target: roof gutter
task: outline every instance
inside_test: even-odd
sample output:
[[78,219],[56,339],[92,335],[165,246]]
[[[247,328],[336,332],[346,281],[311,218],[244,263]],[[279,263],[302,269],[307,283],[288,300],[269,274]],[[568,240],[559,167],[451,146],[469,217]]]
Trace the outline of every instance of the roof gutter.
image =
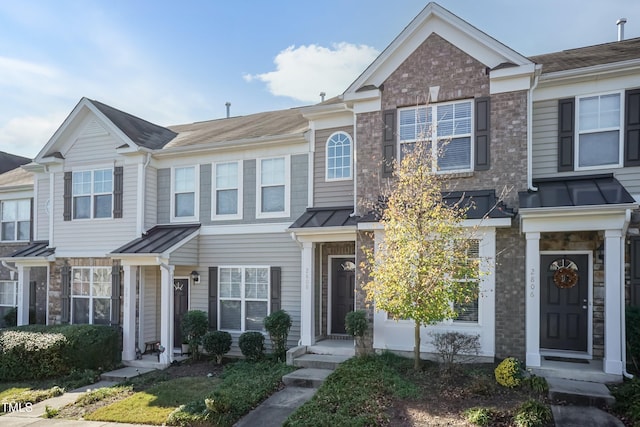
[[237,140],[205,143],[165,148],[154,153],[154,157],[159,158],[172,156],[176,154],[187,153],[195,153],[202,152],[219,151],[227,149],[238,149],[260,144],[271,145],[286,143],[308,143],[304,135],[307,130],[305,132],[281,135],[253,138],[249,138]]

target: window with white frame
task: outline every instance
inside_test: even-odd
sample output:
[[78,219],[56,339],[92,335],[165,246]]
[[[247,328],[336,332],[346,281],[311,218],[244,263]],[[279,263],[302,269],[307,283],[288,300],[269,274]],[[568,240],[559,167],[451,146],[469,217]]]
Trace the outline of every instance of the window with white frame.
[[0,281],[0,306],[5,307],[17,307],[17,281]]
[[[478,322],[479,304],[479,296],[477,292],[475,297],[475,298],[467,302],[459,303],[454,304],[454,309],[458,315],[454,322]],[[479,240],[473,239],[469,242],[469,246],[467,249],[467,254],[469,262],[474,268],[479,267],[479,263],[480,259],[479,254]],[[466,282],[468,286],[476,288],[476,292],[479,286],[479,280],[476,273],[473,279],[463,278],[458,279],[461,282]]]
[[177,167],[172,169],[172,215],[173,219],[181,220],[188,220],[197,218],[197,197],[196,193],[197,189],[197,169],[194,165],[187,167]]
[[578,167],[585,168],[592,168],[618,166],[622,164],[623,145],[623,136],[621,131],[622,115],[622,97],[620,93],[611,93],[602,95],[588,96],[577,98],[578,141],[577,146]]
[[213,167],[213,201],[212,205],[213,219],[237,219],[242,218],[242,166],[241,162],[227,162],[223,163],[215,163]]
[[220,330],[237,331],[264,331],[264,319],[269,313],[270,268],[262,266],[231,266],[229,267],[219,267],[218,272],[219,296],[218,300],[219,326]]
[[99,169],[101,170],[83,171],[76,171],[72,173],[73,219],[79,219],[102,218],[111,218],[113,209],[113,169]]
[[352,160],[352,145],[350,136],[344,132],[336,132],[329,137],[326,146],[326,181],[337,180],[351,179]]
[[289,158],[288,157],[282,157],[262,159],[258,160],[258,180],[257,203],[258,209],[256,217],[261,218],[289,216]]
[[[452,172],[470,171],[472,167],[472,101],[470,100],[399,109],[398,129],[400,148],[399,153],[407,152],[418,141],[424,141],[429,143],[433,154],[435,171]],[[434,139],[437,143],[433,143]]]
[[72,267],[71,294],[71,323],[76,324],[109,324],[111,316],[111,296],[112,290],[111,271],[111,267]]
[[31,215],[31,203],[30,199],[23,199],[19,200],[6,200],[2,201],[0,206],[1,210],[1,237],[2,241],[27,241],[30,239]]

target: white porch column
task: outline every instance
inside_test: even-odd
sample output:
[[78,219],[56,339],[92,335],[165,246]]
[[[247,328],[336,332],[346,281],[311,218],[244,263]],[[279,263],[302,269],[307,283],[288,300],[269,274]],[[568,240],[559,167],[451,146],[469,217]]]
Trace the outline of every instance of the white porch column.
[[174,335],[173,326],[174,315],[173,298],[173,291],[174,269],[174,265],[161,265],[161,293],[160,316],[161,325],[160,330],[160,345],[164,347],[164,352],[160,354],[160,363],[169,364],[173,361],[173,339]]
[[624,285],[623,280],[621,266],[623,262],[623,253],[621,249],[622,235],[622,231],[618,229],[605,231],[605,254],[604,261],[605,283],[605,306],[604,310],[605,330],[605,345],[604,372],[609,374],[622,375],[621,340],[621,335],[620,331],[621,325],[620,307],[621,293]]
[[136,353],[135,337],[136,313],[136,294],[137,272],[137,267],[126,265],[124,269],[123,304],[123,320],[122,324],[123,330],[123,343],[122,360],[134,360]]
[[526,312],[526,365],[529,367],[539,367],[541,364],[540,349],[540,251],[539,246],[540,236],[540,232],[526,232],[526,255],[525,290]]
[[313,265],[313,259],[314,247],[312,242],[303,242],[302,247],[301,289],[301,345],[313,345],[315,342],[314,317],[315,319],[314,308],[315,307],[314,300]]
[[17,326],[28,325],[29,323],[30,290],[29,282],[30,278],[30,267],[26,267],[21,265],[17,265],[18,273],[17,300]]

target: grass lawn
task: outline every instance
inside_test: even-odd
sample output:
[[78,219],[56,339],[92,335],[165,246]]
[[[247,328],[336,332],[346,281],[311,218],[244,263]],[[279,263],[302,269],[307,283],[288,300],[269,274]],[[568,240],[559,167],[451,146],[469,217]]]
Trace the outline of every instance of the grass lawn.
[[177,407],[199,398],[208,393],[218,382],[218,378],[196,377],[198,378],[185,377],[162,382],[143,391],[137,392],[122,400],[105,407],[99,408],[94,412],[83,417],[88,420],[99,421],[109,421],[127,423],[163,424],[169,415]]

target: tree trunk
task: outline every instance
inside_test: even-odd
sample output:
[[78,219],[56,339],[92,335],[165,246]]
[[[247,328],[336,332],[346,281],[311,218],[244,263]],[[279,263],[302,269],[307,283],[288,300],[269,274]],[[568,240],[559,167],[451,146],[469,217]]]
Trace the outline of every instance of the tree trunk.
[[420,334],[420,322],[416,321],[415,323],[414,336],[414,368],[416,371],[421,369],[420,350],[421,341]]

